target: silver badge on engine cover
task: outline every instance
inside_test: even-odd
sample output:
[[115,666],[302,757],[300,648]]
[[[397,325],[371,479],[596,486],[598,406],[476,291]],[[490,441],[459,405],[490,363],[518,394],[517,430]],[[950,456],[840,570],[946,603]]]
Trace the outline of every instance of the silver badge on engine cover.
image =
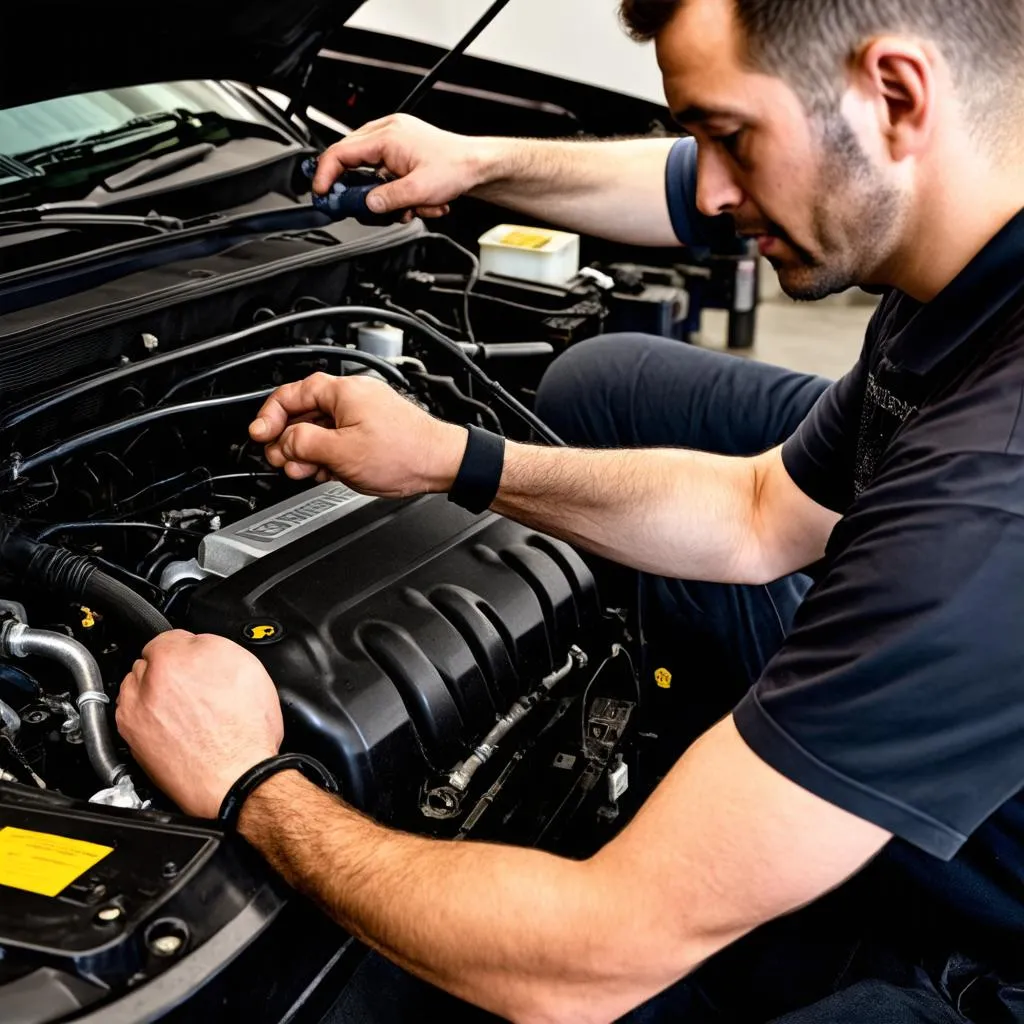
[[201,570],[219,576],[228,576],[259,558],[319,529],[375,499],[358,493],[338,482],[330,482],[318,486],[205,537],[201,543],[198,559]]

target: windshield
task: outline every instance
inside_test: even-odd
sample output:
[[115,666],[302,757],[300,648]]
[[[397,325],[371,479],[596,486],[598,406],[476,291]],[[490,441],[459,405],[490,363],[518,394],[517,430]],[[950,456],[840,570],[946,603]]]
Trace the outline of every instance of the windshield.
[[0,111],[0,208],[83,198],[107,176],[139,160],[198,143],[218,143],[249,134],[275,130],[264,114],[230,83],[201,80],[150,84],[61,97]]
[[261,123],[263,119],[256,110],[221,83],[213,81],[182,81],[100,91],[57,98],[0,111],[0,153],[12,157],[117,128],[126,122],[140,116],[185,109],[194,112],[211,111],[226,118]]

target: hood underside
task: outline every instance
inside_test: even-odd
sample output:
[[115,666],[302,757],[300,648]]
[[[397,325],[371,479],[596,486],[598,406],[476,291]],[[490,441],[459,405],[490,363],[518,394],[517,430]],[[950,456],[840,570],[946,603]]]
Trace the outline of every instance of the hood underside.
[[288,90],[322,45],[328,34],[342,26],[363,0],[175,0],[173,4],[150,6],[118,0],[83,3],[79,0],[33,0],[5,4],[0,35],[0,107],[7,108],[60,96],[126,86],[187,79],[231,79]]

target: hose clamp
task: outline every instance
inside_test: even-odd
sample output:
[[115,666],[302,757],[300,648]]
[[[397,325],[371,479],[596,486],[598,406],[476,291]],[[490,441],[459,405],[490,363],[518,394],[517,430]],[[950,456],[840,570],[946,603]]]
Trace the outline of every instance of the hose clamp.
[[0,648],[12,657],[24,657],[28,654],[21,645],[21,638],[28,627],[23,623],[12,620],[7,620],[0,629]]
[[97,691],[87,691],[78,697],[76,703],[80,711],[83,709],[86,704],[93,702],[105,704],[110,704],[110,697],[105,693]]

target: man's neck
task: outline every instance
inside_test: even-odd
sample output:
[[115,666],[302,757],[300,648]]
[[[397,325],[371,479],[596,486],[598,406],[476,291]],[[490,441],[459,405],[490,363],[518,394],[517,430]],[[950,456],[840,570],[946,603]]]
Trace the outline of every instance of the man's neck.
[[909,219],[905,236],[907,240],[890,261],[886,277],[889,283],[921,302],[929,302],[954,280],[1014,216],[1024,208],[1024,171],[1016,168],[998,172],[989,169],[977,176],[965,173],[959,182],[946,179],[923,196],[916,215]]

